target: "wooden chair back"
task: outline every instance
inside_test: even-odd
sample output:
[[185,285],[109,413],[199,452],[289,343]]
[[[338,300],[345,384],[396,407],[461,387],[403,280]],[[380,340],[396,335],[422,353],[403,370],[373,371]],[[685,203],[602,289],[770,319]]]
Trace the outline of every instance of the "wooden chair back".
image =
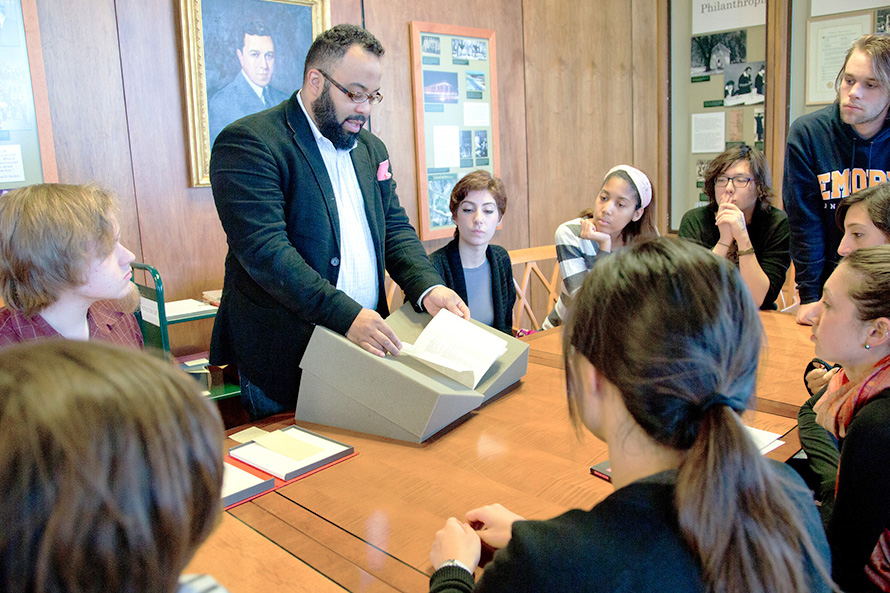
[[795,279],[795,271],[793,261],[788,269],[785,282],[777,298],[777,303],[779,311],[786,313],[796,314],[800,304],[799,295],[796,288]]
[[[524,318],[527,314],[533,329],[539,330],[550,311],[558,300],[562,284],[558,265],[555,245],[543,246],[512,250],[509,254],[513,266],[523,265],[523,271],[519,282],[514,272],[514,279],[517,299],[514,308],[514,330],[530,328],[523,328]],[[532,307],[530,299],[532,287],[532,277],[536,277],[546,291],[546,306],[543,314],[539,320]],[[554,259],[554,266],[553,271],[549,278],[544,274],[539,266],[539,262]]]
[[390,312],[394,312],[394,305],[397,310],[404,303],[403,294],[399,286],[390,276],[388,272],[385,272],[385,282],[384,284],[387,307]]

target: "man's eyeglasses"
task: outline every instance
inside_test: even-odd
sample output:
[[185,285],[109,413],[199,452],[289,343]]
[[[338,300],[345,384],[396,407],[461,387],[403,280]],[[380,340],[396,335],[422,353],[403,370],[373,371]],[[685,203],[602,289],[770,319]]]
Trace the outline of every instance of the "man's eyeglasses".
[[718,176],[715,180],[715,187],[726,187],[731,180],[735,188],[746,188],[753,178],[741,176],[732,177],[722,176]]
[[384,99],[380,91],[370,94],[359,92],[352,92],[334,80],[323,71],[319,70],[324,77],[347,96],[352,101],[359,104],[368,101],[370,105],[375,105],[379,103]]

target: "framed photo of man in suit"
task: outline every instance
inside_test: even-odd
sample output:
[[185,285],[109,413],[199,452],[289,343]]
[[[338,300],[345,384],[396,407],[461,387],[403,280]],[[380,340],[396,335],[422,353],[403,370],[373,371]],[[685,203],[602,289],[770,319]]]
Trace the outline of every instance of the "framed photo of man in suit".
[[329,0],[181,0],[180,9],[190,150],[190,176],[192,186],[209,186],[209,167],[210,151],[216,136],[225,126],[240,118],[274,106],[287,99],[301,86],[305,56],[315,36],[330,26]]

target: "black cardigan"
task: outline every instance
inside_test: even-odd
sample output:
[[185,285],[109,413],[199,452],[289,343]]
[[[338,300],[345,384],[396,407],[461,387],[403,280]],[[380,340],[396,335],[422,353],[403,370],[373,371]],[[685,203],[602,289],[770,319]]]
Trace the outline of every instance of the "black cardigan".
[[[486,257],[490,265],[493,309],[494,315],[493,327],[512,336],[512,313],[516,297],[512,271],[512,265],[507,251],[502,247],[495,245],[489,245],[486,251]],[[468,301],[467,289],[462,264],[458,247],[458,239],[456,238],[430,255],[430,261],[442,277],[446,285],[453,290],[466,302]]]

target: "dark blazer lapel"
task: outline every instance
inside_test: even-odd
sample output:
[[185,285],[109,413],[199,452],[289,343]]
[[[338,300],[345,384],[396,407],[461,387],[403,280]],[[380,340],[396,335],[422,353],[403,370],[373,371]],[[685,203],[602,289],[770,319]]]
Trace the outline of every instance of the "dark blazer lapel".
[[382,253],[381,239],[375,231],[379,227],[378,212],[375,201],[376,191],[374,185],[376,181],[375,168],[371,161],[367,145],[359,140],[355,147],[350,153],[362,194],[367,218],[376,249],[378,254]]
[[293,140],[312,170],[321,191],[324,197],[324,201],[332,226],[336,244],[339,245],[340,239],[339,218],[334,191],[328,172],[307,118],[300,106],[297,99],[298,90],[290,99],[286,107],[286,116],[288,125],[293,132]]

